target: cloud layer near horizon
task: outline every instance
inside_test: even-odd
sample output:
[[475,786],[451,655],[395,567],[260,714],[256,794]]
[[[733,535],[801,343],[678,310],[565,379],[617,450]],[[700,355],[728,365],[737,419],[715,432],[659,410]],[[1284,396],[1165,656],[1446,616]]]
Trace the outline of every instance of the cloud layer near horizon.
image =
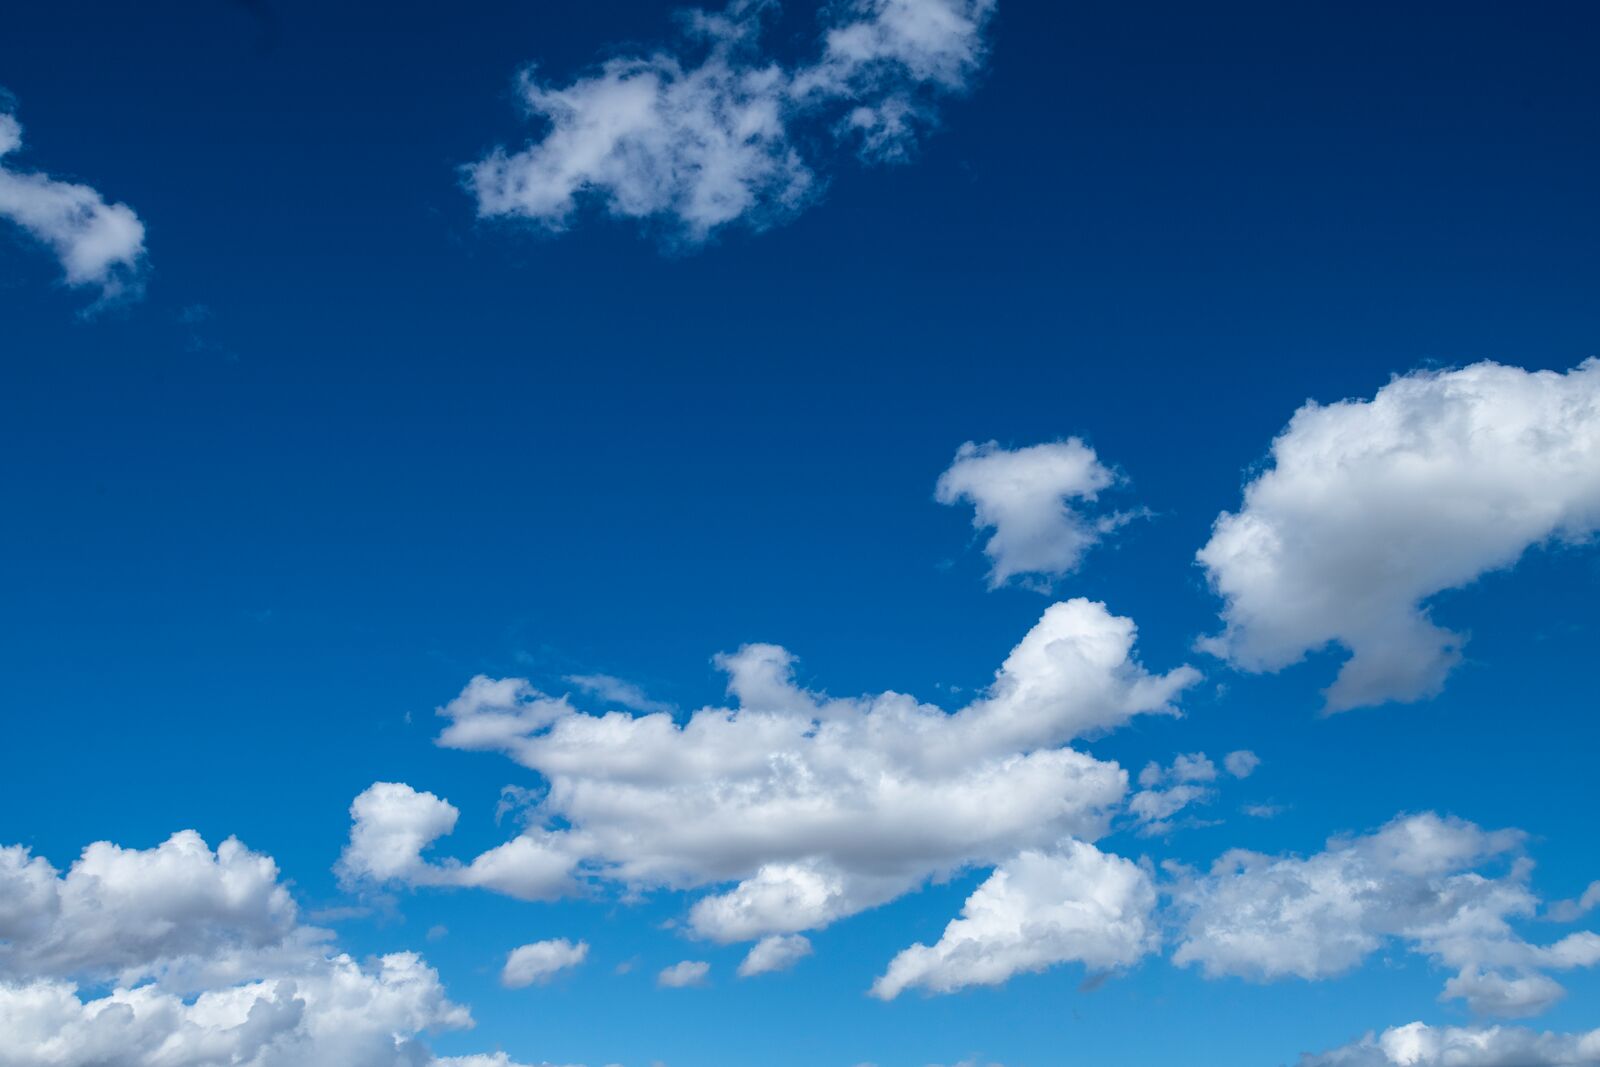
[[[184,830],[151,850],[126,849],[107,842],[91,844],[64,874],[20,845],[0,850],[0,1067],[211,1067],[222,1062],[247,1067],[468,1067],[475,1063],[519,1067],[504,1057],[436,1058],[420,1037],[424,1032],[471,1027],[471,1014],[448,999],[436,973],[414,952],[389,953],[363,965],[331,946],[332,934],[299,924],[297,909],[272,860],[229,838],[213,852],[197,833]],[[109,981],[111,990],[86,997],[78,983]]]

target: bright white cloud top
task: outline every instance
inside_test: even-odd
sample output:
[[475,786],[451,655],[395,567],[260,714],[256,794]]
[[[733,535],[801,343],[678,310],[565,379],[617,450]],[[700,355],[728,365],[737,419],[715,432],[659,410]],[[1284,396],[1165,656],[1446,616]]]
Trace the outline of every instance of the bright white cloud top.
[[1049,581],[1076,571],[1085,552],[1109,532],[1128,520],[1124,514],[1094,516],[1084,512],[1073,502],[1094,503],[1100,492],[1112,486],[1117,478],[1079,438],[1070,439],[1011,450],[1004,449],[995,442],[963,444],[936,484],[936,499],[946,506],[969,502],[974,508],[973,526],[994,531],[984,549],[992,564],[988,580],[993,589],[1014,578],[1032,577],[1040,589],[1047,589]]
[[1219,516],[1212,537],[1197,556],[1224,602],[1225,630],[1202,646],[1246,671],[1275,671],[1333,642],[1351,653],[1326,697],[1329,710],[1424,698],[1437,692],[1459,659],[1463,637],[1433,624],[1426,607],[1428,597],[1469,583],[1487,572],[1512,566],[1530,547],[1553,541],[1583,541],[1600,528],[1600,363],[1592,360],[1567,373],[1533,372],[1487,362],[1448,372],[1421,372],[1394,379],[1371,399],[1302,407],[1272,446],[1272,467],[1247,485],[1241,510]]
[[1065,838],[1092,840],[1105,834],[1127,791],[1127,772],[1069,746],[1073,740],[1118,727],[1138,715],[1176,715],[1175,701],[1200,675],[1188,666],[1153,675],[1134,657],[1135,625],[1088,600],[1053,604],[1005,660],[986,693],[952,713],[895,692],[839,700],[799,687],[793,677],[793,656],[774,645],[750,645],[719,659],[736,706],[700,709],[681,724],[666,714],[584,713],[520,680],[476,679],[439,713],[449,720],[440,745],[503,752],[543,777],[549,788],[523,835],[467,864],[427,860],[422,852],[455,825],[453,806],[401,784],[376,784],[351,806],[355,825],[341,867],[348,878],[409,885],[476,885],[528,897],[556,891],[571,877],[611,881],[634,889],[732,886],[696,901],[688,916],[693,933],[730,943],[814,929],[913,891],[927,880],[965,867],[998,865],[1025,850],[1054,848]]
[[1073,960],[1100,972],[1130,965],[1159,948],[1160,938],[1154,918],[1156,892],[1150,876],[1136,864],[1082,842],[1070,841],[1052,852],[1027,851],[996,869],[963,905],[961,917],[950,922],[939,941],[931,946],[917,944],[899,953],[871,989],[875,996],[890,1000],[912,986],[944,994],[973,985],[998,985],[1020,972],[1035,971]]
[[1322,1054],[1301,1058],[1298,1067],[1589,1067],[1600,1064],[1600,1030],[1576,1034],[1542,1033],[1522,1028],[1498,1027],[1433,1027],[1417,1022],[1384,1031],[1380,1036],[1369,1036],[1354,1044]]
[[528,218],[556,231],[569,225],[582,200],[593,200],[615,217],[662,220],[680,239],[696,242],[735,220],[759,227],[796,212],[818,191],[817,163],[806,158],[797,127],[804,126],[854,144],[867,159],[895,159],[910,151],[919,130],[933,123],[937,98],[965,90],[985,55],[985,31],[995,0],[855,0],[827,9],[831,20],[815,60],[788,68],[762,53],[759,37],[771,4],[757,0],[736,0],[720,13],[692,12],[684,21],[690,58],[666,52],[607,60],[598,70],[559,87],[543,84],[531,68],[520,77],[519,92],[527,112],[547,125],[543,138],[519,152],[497,150],[467,170],[481,216]]
[[1529,943],[1513,929],[1513,921],[1533,918],[1540,903],[1528,886],[1532,866],[1521,854],[1524,835],[1514,830],[1486,831],[1471,823],[1428,813],[1398,818],[1370,835],[1330,840],[1324,851],[1307,857],[1265,855],[1237,849],[1222,856],[1206,875],[1173,869],[1179,880],[1171,890],[1181,922],[1181,938],[1172,958],[1180,965],[1199,965],[1208,977],[1239,976],[1263,980],[1284,978],[1323,979],[1351,971],[1385,945],[1400,944],[1458,972],[1446,985],[1442,999],[1462,999],[1475,1013],[1511,1017],[1539,1014],[1562,997],[1564,989],[1545,972],[1600,964],[1600,934],[1581,930],[1546,946]]
[[[435,971],[413,952],[390,953],[363,965],[332,947],[330,933],[300,925],[296,907],[272,860],[229,838],[213,852],[194,831],[184,831],[149,850],[125,849],[103,841],[89,846],[65,874],[18,845],[0,849],[0,1062],[9,1067],[208,1067],[223,1063],[268,1067],[441,1067],[479,1061],[436,1059],[422,1039],[425,1032],[471,1027],[470,1013],[448,999]],[[77,982],[114,982],[107,992],[85,996]],[[515,1067],[503,1057],[480,1062]]]
[[125,294],[136,285],[144,253],[144,226],[132,209],[121,203],[109,203],[90,186],[55,179],[45,174],[14,169],[5,159],[22,148],[22,128],[14,116],[0,111],[0,218],[7,219],[51,250],[59,262],[70,286],[98,286],[106,299]]

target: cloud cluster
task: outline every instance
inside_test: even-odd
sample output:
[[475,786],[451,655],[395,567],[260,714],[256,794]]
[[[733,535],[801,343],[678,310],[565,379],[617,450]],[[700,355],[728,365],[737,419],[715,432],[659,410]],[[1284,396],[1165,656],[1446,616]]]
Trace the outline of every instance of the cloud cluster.
[[271,859],[252,852],[230,837],[213,852],[197,834],[187,830],[148,850],[124,849],[108,842],[91,844],[65,874],[20,846],[0,848],[0,977],[75,975],[130,981],[169,970],[176,962],[215,961],[228,953],[259,952],[287,944],[297,932],[297,910]]
[[1302,1056],[1298,1067],[1589,1067],[1600,1063],[1600,1030],[1577,1034],[1543,1033],[1521,1028],[1491,1027],[1434,1027],[1418,1022],[1385,1030],[1379,1037],[1370,1035],[1354,1044],[1322,1054]]
[[1022,972],[1039,971],[1064,962],[1080,962],[1099,972],[1129,966],[1159,947],[1160,937],[1154,918],[1156,892],[1150,876],[1136,864],[1082,842],[1069,841],[1051,852],[1026,851],[997,868],[963,905],[961,916],[948,924],[940,940],[932,946],[916,944],[898,954],[872,988],[873,995],[887,1000],[914,986],[944,994],[974,985],[997,985]]
[[759,227],[798,211],[819,188],[815,162],[806,159],[802,129],[856,144],[865,157],[893,159],[907,154],[919,130],[932,123],[936,98],[965,89],[985,54],[985,29],[996,0],[848,0],[825,10],[830,20],[817,59],[789,67],[763,55],[760,40],[763,18],[775,6],[767,0],[736,0],[719,13],[696,11],[684,18],[688,58],[666,52],[612,59],[563,87],[542,83],[531,68],[519,78],[519,94],[528,113],[546,125],[542,139],[517,152],[498,149],[466,170],[480,216],[529,218],[555,231],[567,227],[582,200],[592,200],[617,218],[660,219],[681,238],[694,243],[735,220]]
[[[1103,834],[1126,793],[1127,775],[1120,767],[1069,747],[1072,740],[1113,728],[1140,714],[1173,714],[1178,696],[1199,677],[1190,667],[1151,674],[1134,657],[1135,627],[1097,603],[1077,599],[1051,606],[1005,660],[985,693],[953,713],[894,692],[836,700],[797,685],[792,655],[773,645],[751,645],[719,658],[735,706],[702,708],[681,722],[665,714],[583,713],[519,680],[476,679],[440,713],[450,721],[438,741],[447,746],[501,751],[541,775],[547,789],[523,835],[468,864],[427,860],[422,851],[454,825],[455,809],[434,796],[395,784],[373,786],[351,807],[355,825],[341,870],[352,878],[412,885],[478,885],[507,891],[514,880],[486,878],[489,868],[535,870],[544,877],[516,885],[553,891],[569,876],[613,881],[634,889],[733,886],[696,901],[689,916],[692,933],[719,941],[740,941],[819,928],[968,866],[993,866],[1029,849],[1050,849],[1066,837],[1091,840]],[[501,855],[515,852],[527,862],[515,865]]]
[[1529,547],[1554,540],[1582,541],[1600,528],[1600,363],[1592,360],[1567,373],[1533,372],[1487,362],[1448,372],[1421,372],[1394,379],[1371,399],[1302,407],[1272,445],[1272,467],[1247,485],[1241,510],[1222,514],[1198,558],[1224,602],[1225,630],[1202,646],[1246,671],[1275,671],[1332,642],[1351,652],[1326,698],[1329,710],[1423,698],[1436,692],[1459,659],[1463,637],[1434,625],[1425,606],[1428,598],[1515,563]]
[[[421,1038],[426,1032],[472,1026],[469,1011],[448,999],[435,971],[414,953],[391,953],[365,965],[329,947],[329,933],[299,925],[296,908],[272,860],[229,838],[213,852],[195,832],[185,830],[152,849],[128,849],[104,842],[90,845],[64,874],[18,845],[0,849],[0,1067],[306,1067],[472,1067],[473,1059],[436,1059]],[[110,991],[85,996],[78,983],[110,981]],[[517,1067],[503,1057],[481,1062]]]
[[936,484],[936,500],[950,506],[970,501],[975,510],[973,526],[994,531],[983,549],[992,562],[989,587],[996,588],[1016,577],[1030,577],[1041,591],[1048,588],[1049,581],[1075,572],[1085,552],[1103,536],[1128,520],[1127,514],[1091,515],[1074,506],[1075,501],[1091,503],[1116,480],[1114,473],[1100,463],[1095,451],[1076,438],[1011,450],[1002,448],[995,442],[963,444]]
[[[1175,829],[1174,817],[1191,805],[1210,803],[1217,795],[1213,784],[1219,776],[1216,766],[1203,752],[1179,755],[1168,768],[1152,761],[1143,768],[1138,778],[1141,789],[1130,799],[1128,808],[1138,825],[1138,832],[1143,836],[1165,835]],[[1247,749],[1227,753],[1223,767],[1235,778],[1247,778],[1259,765],[1260,759]]]
[[55,179],[45,174],[14,170],[4,160],[22,147],[22,128],[13,115],[0,111],[0,218],[8,219],[51,250],[59,261],[69,285],[99,287],[105,300],[121,296],[137,286],[144,250],[144,227],[135,212],[124,204],[110,204],[92,187]]
[[[1331,839],[1324,851],[1308,857],[1265,855],[1236,849],[1226,854],[1203,876],[1174,866],[1172,892],[1182,935],[1172,959],[1180,965],[1199,965],[1208,977],[1233,975],[1265,980],[1292,976],[1317,980],[1350,971],[1385,945],[1397,942],[1457,971],[1440,999],[1462,999],[1476,1013],[1515,1017],[1539,1013],[1561,997],[1564,990],[1545,972],[1600,964],[1600,934],[1579,931],[1549,945],[1530,944],[1513,929],[1512,921],[1533,917],[1539,905],[1527,884],[1531,866],[1520,854],[1523,837],[1518,831],[1486,831],[1468,822],[1427,813],[1402,817],[1363,837]],[[1506,869],[1486,873],[1494,864]]]

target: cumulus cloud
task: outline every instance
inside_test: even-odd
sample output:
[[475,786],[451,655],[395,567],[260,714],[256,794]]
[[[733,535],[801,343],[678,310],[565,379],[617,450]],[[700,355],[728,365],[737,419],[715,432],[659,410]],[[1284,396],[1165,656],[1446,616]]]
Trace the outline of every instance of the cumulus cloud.
[[0,983],[0,1066],[15,1067],[209,1067],[221,1063],[271,1067],[421,1067],[435,1062],[417,1036],[427,1030],[470,1026],[469,1013],[446,999],[436,973],[413,954],[384,955],[370,971],[342,955],[293,974],[202,993],[191,1002],[151,985],[117,989],[102,997],[85,1000],[71,982],[45,979],[22,983]]
[[805,936],[797,935],[770,935],[761,939],[750,950],[738,968],[739,977],[747,977],[789,969],[813,952],[811,943]]
[[1324,851],[1308,857],[1266,855],[1240,850],[1225,853],[1204,876],[1175,867],[1172,891],[1182,936],[1172,959],[1180,965],[1199,965],[1208,977],[1231,975],[1267,980],[1292,976],[1317,980],[1350,971],[1386,944],[1401,944],[1457,971],[1440,999],[1463,999],[1476,1013],[1509,1016],[1535,1015],[1559,999],[1564,991],[1546,972],[1600,963],[1600,935],[1583,931],[1549,945],[1530,944],[1515,931],[1511,921],[1533,917],[1539,904],[1527,885],[1532,865],[1520,854],[1524,836],[1516,831],[1485,831],[1471,823],[1427,813],[1397,818],[1371,835],[1330,840]]
[[[18,845],[0,851],[0,1067],[282,1067],[459,1067],[474,1060],[436,1060],[422,1038],[427,1032],[472,1026],[470,1012],[448,999],[435,971],[415,954],[400,951],[363,964],[330,946],[331,934],[299,925],[297,910],[273,860],[230,838],[213,851],[194,831],[183,831],[151,849],[129,849],[105,842],[89,845],[65,873]],[[517,1067],[502,1057],[481,1062]]]
[[994,531],[983,549],[991,561],[990,588],[997,588],[1013,578],[1028,577],[1043,591],[1051,581],[1076,571],[1085,552],[1106,534],[1128,520],[1127,514],[1091,515],[1073,502],[1093,503],[1101,492],[1115,483],[1115,475],[1099,461],[1094,451],[1077,438],[1010,450],[1002,448],[995,442],[963,444],[936,484],[936,500],[948,506],[968,502],[975,508],[973,526]]
[[1223,604],[1224,631],[1201,646],[1248,671],[1275,671],[1332,642],[1351,652],[1326,698],[1329,711],[1434,695],[1459,659],[1463,637],[1433,624],[1425,602],[1437,593],[1465,585],[1486,572],[1511,567],[1531,545],[1588,540],[1600,524],[1600,363],[1592,360],[1567,373],[1533,372],[1487,362],[1448,372],[1421,372],[1394,379],[1371,399],[1304,405],[1272,445],[1272,467],[1247,485],[1241,510],[1221,515],[1198,558]]
[[685,988],[704,984],[709,974],[709,962],[685,960],[660,970],[657,979],[658,985],[667,988]]
[[523,988],[533,984],[547,982],[559,972],[579,965],[587,959],[590,947],[584,940],[574,943],[565,939],[553,939],[523,945],[510,952],[501,974],[502,984],[508,988]]
[[518,92],[526,111],[544,126],[543,138],[519,151],[496,150],[466,170],[480,216],[527,218],[555,231],[566,228],[583,201],[591,201],[615,217],[660,220],[682,240],[697,242],[736,220],[758,228],[795,213],[818,192],[817,164],[801,146],[818,138],[853,142],[866,158],[900,159],[910,151],[920,131],[933,123],[937,98],[965,90],[985,55],[985,31],[995,0],[851,0],[825,9],[830,21],[817,59],[788,67],[763,54],[760,41],[763,17],[776,6],[766,0],[736,0],[721,12],[694,11],[684,18],[683,52],[614,58],[564,86],[544,83],[531,66],[519,77]]
[[1432,1027],[1416,1021],[1330,1052],[1302,1057],[1298,1067],[1583,1067],[1600,1064],[1600,1030],[1577,1034],[1542,1033],[1523,1028],[1493,1027]]
[[1149,875],[1136,864],[1079,841],[1069,841],[1049,852],[1028,850],[998,867],[964,904],[960,918],[951,921],[935,945],[916,944],[898,954],[872,988],[872,994],[887,1001],[912,986],[945,994],[973,985],[999,985],[1020,972],[1038,971],[1073,960],[1100,972],[1131,965],[1159,946],[1159,934],[1153,918],[1157,895]]
[[127,205],[109,203],[92,187],[51,178],[46,174],[13,169],[4,159],[22,147],[22,128],[13,115],[0,111],[0,214],[50,249],[58,260],[70,286],[97,286],[106,300],[125,294],[137,285],[144,252],[144,226]]
[[[733,886],[697,901],[690,911],[691,932],[723,942],[812,930],[910,891],[928,880],[966,867],[994,865],[1028,848],[1050,848],[1066,836],[1090,840],[1104,834],[1128,787],[1124,770],[1070,747],[1072,740],[1111,729],[1140,714],[1176,714],[1175,701],[1199,676],[1189,667],[1151,674],[1134,657],[1135,627],[1094,602],[1076,600],[1053,605],[1007,657],[986,692],[953,713],[895,692],[839,700],[801,687],[793,678],[794,658],[778,646],[752,645],[720,659],[735,706],[702,708],[681,722],[666,714],[582,713],[518,680],[473,679],[463,697],[445,706],[441,745],[497,748],[542,776],[547,787],[523,835],[501,849],[521,849],[549,864],[529,888],[555,890],[567,876],[616,882],[631,889]],[[454,824],[455,808],[407,786],[379,784],[356,799],[351,840],[340,869],[349,877],[423,885],[497,885],[475,873],[485,862],[426,862],[420,850]]]
[[64,874],[20,845],[0,849],[0,976],[60,977],[70,975],[134,980],[189,959],[213,959],[229,952],[264,950],[287,944],[298,931],[297,910],[270,857],[254,853],[231,837],[213,852],[196,832],[184,831],[149,850],[126,849],[105,841],[90,845]]
[[344,885],[354,887],[366,882],[437,886],[486,888],[525,900],[547,900],[559,897],[573,890],[573,871],[578,862],[579,835],[542,833],[532,829],[464,865],[452,859],[433,863],[421,855],[434,841],[454,830],[459,809],[431,793],[418,791],[405,784],[379,782],[359,794],[351,806],[352,832],[336,868]]

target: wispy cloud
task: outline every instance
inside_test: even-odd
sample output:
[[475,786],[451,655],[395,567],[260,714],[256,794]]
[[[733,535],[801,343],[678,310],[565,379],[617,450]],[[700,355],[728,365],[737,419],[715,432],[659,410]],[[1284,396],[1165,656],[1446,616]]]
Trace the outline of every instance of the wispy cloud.
[[0,110],[0,214],[49,249],[59,261],[69,286],[98,286],[102,302],[138,294],[144,254],[144,226],[132,209],[124,204],[107,202],[95,189],[85,185],[55,179],[46,174],[15,169],[5,159],[22,148],[22,126],[13,115]]
[[683,39],[678,50],[612,59],[564,86],[545,83],[531,66],[519,78],[518,91],[527,112],[546,126],[543,138],[516,152],[499,148],[466,170],[480,216],[530,219],[554,231],[568,227],[585,200],[616,217],[660,221],[674,240],[693,244],[736,220],[759,229],[795,213],[816,197],[821,185],[817,143],[851,146],[865,161],[906,159],[921,132],[936,123],[938,99],[967,89],[986,53],[985,34],[996,0],[855,0],[835,8],[814,60],[788,67],[764,53],[760,40],[763,18],[777,6],[767,0],[736,0],[719,13],[695,10],[682,16]]

